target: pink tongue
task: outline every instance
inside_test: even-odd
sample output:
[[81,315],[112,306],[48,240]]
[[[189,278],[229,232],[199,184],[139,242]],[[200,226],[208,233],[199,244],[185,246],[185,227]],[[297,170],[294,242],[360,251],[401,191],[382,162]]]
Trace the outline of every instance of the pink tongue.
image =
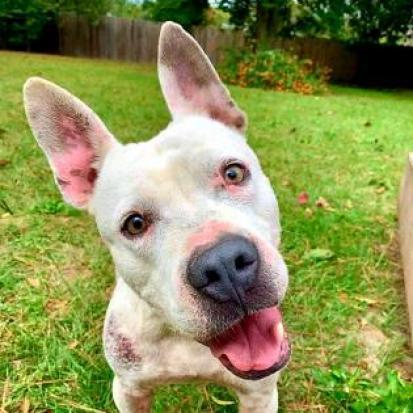
[[281,315],[277,307],[272,307],[246,317],[242,321],[214,339],[210,344],[210,348],[214,356],[218,358],[226,356],[234,367],[240,371],[263,370],[270,368],[276,363],[280,356],[283,336],[282,331],[278,330],[279,326],[282,322]]

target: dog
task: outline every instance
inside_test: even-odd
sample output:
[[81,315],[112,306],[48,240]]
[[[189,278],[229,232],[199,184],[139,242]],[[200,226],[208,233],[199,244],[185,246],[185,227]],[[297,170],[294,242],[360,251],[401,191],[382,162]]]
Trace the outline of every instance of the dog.
[[49,161],[57,185],[67,202],[94,215],[98,229],[113,258],[116,270],[116,283],[106,315],[103,335],[105,356],[114,373],[113,396],[120,413],[149,412],[154,389],[161,384],[198,380],[215,382],[234,389],[239,399],[241,413],[275,413],[278,408],[277,378],[288,362],[291,351],[279,308],[287,290],[288,271],[279,250],[281,232],[277,199],[253,151],[245,142],[246,116],[234,102],[206,55],[196,41],[176,23],[166,22],[161,27],[158,55],[158,73],[162,91],[173,120],[163,131],[147,142],[123,145],[117,141],[94,112],[81,101],[59,86],[40,78],[29,78],[24,86],[24,101],[27,118],[34,135]]

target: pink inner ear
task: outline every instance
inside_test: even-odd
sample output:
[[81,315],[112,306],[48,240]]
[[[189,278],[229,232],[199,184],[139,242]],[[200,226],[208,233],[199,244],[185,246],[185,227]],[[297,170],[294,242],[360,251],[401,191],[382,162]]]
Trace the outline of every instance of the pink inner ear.
[[56,174],[58,183],[67,200],[78,206],[84,206],[87,202],[93,190],[94,183],[97,176],[96,169],[92,167],[95,159],[95,153],[88,139],[87,132],[88,125],[83,126],[79,124],[76,119],[65,117],[61,119],[59,135],[61,134],[64,147],[62,151],[52,153],[51,158]]
[[165,87],[168,98],[168,104],[172,112],[183,114],[187,114],[199,112],[209,117],[239,130],[243,129],[245,125],[245,117],[235,105],[233,101],[229,98],[221,85],[213,82],[194,83],[190,76],[185,80],[181,72],[178,77],[170,79],[169,85]]

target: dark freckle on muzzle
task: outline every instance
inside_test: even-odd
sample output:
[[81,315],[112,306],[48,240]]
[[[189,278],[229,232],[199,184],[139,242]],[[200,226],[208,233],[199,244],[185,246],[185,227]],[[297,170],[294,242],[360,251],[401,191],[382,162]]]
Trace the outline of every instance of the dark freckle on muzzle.
[[204,251],[200,253],[195,253],[191,258],[188,265],[187,276],[188,283],[200,294],[217,303],[223,303],[232,302],[247,312],[246,303],[246,294],[251,288],[256,280],[259,269],[259,255],[256,246],[247,238],[237,235],[227,235],[215,244]]

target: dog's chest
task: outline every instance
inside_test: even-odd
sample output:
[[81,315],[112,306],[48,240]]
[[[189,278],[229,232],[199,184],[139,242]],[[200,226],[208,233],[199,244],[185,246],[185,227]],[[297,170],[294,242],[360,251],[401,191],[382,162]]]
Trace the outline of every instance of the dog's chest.
[[162,383],[183,382],[197,380],[211,380],[221,382],[226,382],[227,373],[222,366],[211,354],[209,349],[199,343],[175,337],[163,338],[155,342],[139,335],[139,331],[134,330],[124,322],[120,322],[115,313],[109,313],[105,324],[104,337],[104,345],[106,357],[116,375],[129,381],[132,386],[135,382],[150,384],[151,382]]

